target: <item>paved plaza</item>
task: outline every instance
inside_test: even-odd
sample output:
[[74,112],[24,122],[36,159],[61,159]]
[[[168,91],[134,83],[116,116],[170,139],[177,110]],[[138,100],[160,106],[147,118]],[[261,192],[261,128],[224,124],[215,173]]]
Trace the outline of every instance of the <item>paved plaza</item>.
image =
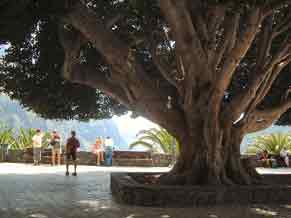
[[[203,208],[161,208],[139,207],[120,205],[114,202],[110,193],[110,172],[120,172],[124,171],[139,172],[166,171],[170,169],[166,168],[148,168],[104,167],[80,166],[78,170],[79,172],[78,177],[64,176],[64,166],[59,167],[43,166],[36,166],[21,164],[0,163],[0,218],[94,218],[92,217],[101,218],[188,218],[192,217],[209,218],[228,218],[269,217],[284,218],[291,217],[291,200],[289,205],[276,205],[228,206],[222,206]],[[291,173],[291,170],[282,169],[271,171],[260,169],[261,173]]]

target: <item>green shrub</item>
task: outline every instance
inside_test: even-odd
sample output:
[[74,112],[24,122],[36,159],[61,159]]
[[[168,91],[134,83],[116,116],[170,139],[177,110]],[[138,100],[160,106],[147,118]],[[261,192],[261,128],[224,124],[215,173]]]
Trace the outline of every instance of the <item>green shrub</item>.
[[291,150],[291,136],[290,134],[282,133],[271,133],[273,134],[257,136],[254,141],[247,149],[247,154],[254,154],[261,151],[266,150],[269,152],[267,153],[278,155],[283,147],[285,147],[289,150]]
[[160,128],[152,128],[152,129],[140,131],[138,135],[138,140],[130,144],[130,148],[132,148],[138,146],[143,146],[147,148],[152,152],[158,153],[162,151],[167,154],[173,154],[173,153],[177,154],[179,150],[179,144],[177,140],[164,129]]

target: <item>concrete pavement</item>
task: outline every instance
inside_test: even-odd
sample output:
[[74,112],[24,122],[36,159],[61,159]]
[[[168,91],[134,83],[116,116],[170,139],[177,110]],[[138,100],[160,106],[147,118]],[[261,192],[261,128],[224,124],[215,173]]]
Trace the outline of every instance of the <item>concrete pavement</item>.
[[105,218],[188,218],[197,217],[206,218],[231,217],[235,218],[242,217],[277,217],[283,218],[291,217],[291,200],[289,205],[276,205],[270,206],[262,205],[242,206],[238,205],[234,206],[223,206],[203,208],[162,208],[134,207],[115,203],[110,192],[109,185],[110,172],[122,172],[126,171],[137,172],[167,171],[170,168],[158,168],[104,167],[96,167],[80,166],[78,170],[79,172],[78,177],[64,176],[64,166],[59,167],[43,166],[36,166],[21,164],[16,164],[0,163],[0,218],[86,218],[96,217]]

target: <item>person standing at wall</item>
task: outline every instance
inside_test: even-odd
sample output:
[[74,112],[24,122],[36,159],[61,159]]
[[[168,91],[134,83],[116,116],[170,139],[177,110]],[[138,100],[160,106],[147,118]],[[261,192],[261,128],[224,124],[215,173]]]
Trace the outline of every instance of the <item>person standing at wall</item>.
[[32,138],[33,148],[33,153],[34,165],[39,165],[41,160],[41,154],[42,142],[43,134],[39,128],[38,130],[37,128],[36,133]]
[[71,131],[71,136],[72,137],[68,138],[66,145],[66,176],[70,175],[69,174],[69,161],[72,160],[74,164],[74,173],[72,174],[73,176],[77,176],[77,171],[76,173],[77,165],[77,150],[80,146],[80,142],[79,141],[76,137],[76,133],[75,131]]
[[60,141],[61,139],[58,133],[56,132],[58,131],[53,131],[51,135],[51,138],[50,143],[52,147],[52,165],[54,166],[56,163],[56,156],[57,158],[57,164],[60,165],[61,163],[61,148]]
[[106,136],[105,143],[105,153],[106,159],[105,157],[106,164],[107,166],[111,166],[112,164],[112,160],[114,145],[113,139],[112,138],[108,136],[107,138]]

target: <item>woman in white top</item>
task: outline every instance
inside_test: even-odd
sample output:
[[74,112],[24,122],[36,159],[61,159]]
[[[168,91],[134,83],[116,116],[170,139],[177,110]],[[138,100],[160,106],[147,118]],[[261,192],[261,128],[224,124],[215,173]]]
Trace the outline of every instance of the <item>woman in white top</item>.
[[32,138],[33,148],[33,153],[34,165],[39,165],[41,160],[41,152],[42,142],[43,134],[42,134],[40,129],[38,129],[37,128],[36,133]]

